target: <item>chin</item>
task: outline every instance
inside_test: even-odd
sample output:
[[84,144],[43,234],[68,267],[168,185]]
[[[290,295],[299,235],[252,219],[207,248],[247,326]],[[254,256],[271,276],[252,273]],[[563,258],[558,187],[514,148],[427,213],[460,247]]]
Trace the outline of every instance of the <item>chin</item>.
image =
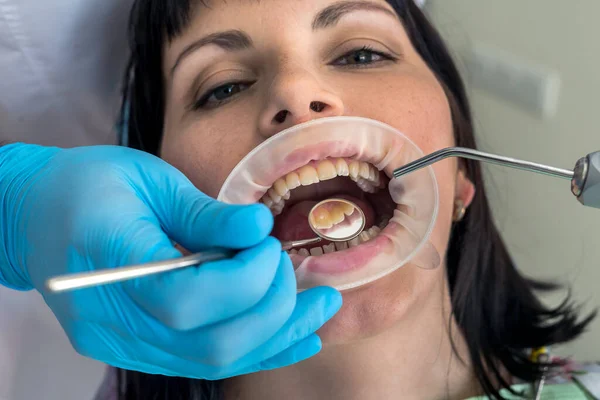
[[423,308],[434,293],[440,293],[433,288],[440,286],[435,283],[440,280],[441,267],[437,270],[424,270],[413,265],[409,264],[380,279],[360,287],[342,292],[343,298],[343,305],[339,312],[320,329],[317,333],[321,339],[324,347],[355,343],[375,337],[395,328],[401,324],[410,323],[410,319]]

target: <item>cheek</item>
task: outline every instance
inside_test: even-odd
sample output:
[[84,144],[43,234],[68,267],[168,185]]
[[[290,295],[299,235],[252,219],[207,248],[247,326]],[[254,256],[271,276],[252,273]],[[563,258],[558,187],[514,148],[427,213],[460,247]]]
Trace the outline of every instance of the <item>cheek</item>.
[[[391,76],[374,84],[359,81],[352,91],[345,93],[345,103],[349,113],[379,120],[396,128],[410,139],[426,154],[447,147],[453,146],[455,142],[450,107],[445,93],[440,84],[429,71],[419,69],[397,76]],[[453,158],[435,163],[433,167],[438,185],[440,202],[438,219],[431,240],[443,257],[445,253],[449,236],[453,206],[457,163]],[[373,101],[363,101],[367,98]]]
[[441,148],[451,146],[454,142],[452,127],[452,120],[448,100],[441,86],[429,71],[416,70],[409,73],[394,75],[378,80],[373,85],[373,80],[363,82],[359,81],[350,91],[346,92],[344,100],[346,108],[349,114],[362,116],[378,120],[393,126],[412,140],[426,154]]
[[439,193],[439,205],[438,214],[435,225],[431,235],[430,240],[438,250],[444,260],[447,249],[451,231],[454,206],[456,178],[456,173],[457,165],[456,161],[452,159],[448,159],[440,162],[433,167],[438,185]]
[[194,122],[184,127],[178,127],[179,131],[172,135],[166,134],[161,150],[161,157],[166,161],[184,173],[197,188],[209,196],[217,197],[222,185],[229,174],[241,159],[260,143],[253,124],[249,122],[249,117],[233,113],[227,113],[228,118],[215,118],[211,120]]

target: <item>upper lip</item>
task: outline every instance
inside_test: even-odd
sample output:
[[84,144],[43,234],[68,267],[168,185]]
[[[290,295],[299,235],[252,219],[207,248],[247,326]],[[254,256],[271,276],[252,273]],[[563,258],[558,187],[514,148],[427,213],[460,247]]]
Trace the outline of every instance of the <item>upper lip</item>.
[[[335,141],[327,141],[292,151],[281,163],[274,165],[267,171],[260,176],[255,178],[260,184],[266,187],[272,187],[276,180],[306,165],[312,161],[322,160],[328,158],[348,158],[360,161],[370,162],[377,156],[368,149],[363,150],[361,155],[358,156],[359,152],[356,146],[345,143],[340,149]],[[264,195],[264,192],[258,194],[257,200]]]

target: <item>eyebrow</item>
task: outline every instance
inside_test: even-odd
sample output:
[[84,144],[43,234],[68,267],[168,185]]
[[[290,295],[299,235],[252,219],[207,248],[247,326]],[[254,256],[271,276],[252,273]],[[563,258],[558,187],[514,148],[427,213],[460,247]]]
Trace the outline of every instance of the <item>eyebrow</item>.
[[230,30],[226,31],[211,34],[200,39],[187,46],[178,57],[170,72],[172,74],[183,59],[191,53],[202,47],[209,45],[216,45],[225,50],[232,51],[238,51],[247,49],[253,47],[253,43],[250,37],[242,31],[238,30]]
[[[340,1],[321,10],[314,18],[312,24],[312,29],[316,31],[333,27],[341,20],[343,16],[356,11],[374,11],[383,12],[397,19],[397,15],[386,7],[369,1],[361,0],[346,0]],[[253,47],[253,43],[251,39],[245,32],[238,30],[229,30],[211,34],[196,41],[186,47],[177,58],[170,72],[171,77],[183,59],[193,52],[204,46],[211,45],[216,45],[227,51],[239,51],[248,49]]]
[[383,12],[397,19],[397,15],[386,7],[382,5],[368,1],[360,0],[354,0],[352,1],[341,1],[325,8],[316,15],[313,21],[312,26],[313,30],[316,30],[330,28],[337,24],[342,17],[349,13],[357,11],[376,11]]

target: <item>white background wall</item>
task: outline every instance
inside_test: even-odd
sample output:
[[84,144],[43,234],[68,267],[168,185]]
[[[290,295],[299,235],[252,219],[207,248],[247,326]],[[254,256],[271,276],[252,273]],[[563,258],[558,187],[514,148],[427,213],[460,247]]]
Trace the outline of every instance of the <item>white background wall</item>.
[[[0,140],[14,140],[66,147],[85,145],[114,143],[116,138],[112,130],[119,104],[120,82],[126,62],[127,49],[126,36],[127,20],[132,0],[0,0],[0,125]],[[91,400],[104,374],[105,365],[79,355],[73,349],[57,321],[38,293],[32,292],[21,293],[0,286],[0,400]]]
[[[465,73],[469,72],[465,61],[469,46],[476,42],[510,52],[516,57],[552,68],[560,73],[562,84],[561,96],[555,116],[544,120],[490,93],[469,87],[480,145],[483,150],[571,169],[576,160],[592,151],[600,150],[600,82],[600,0],[506,0],[496,1],[474,0],[428,0],[426,9],[451,46]],[[523,272],[533,277],[554,279],[570,284],[576,299],[587,304],[587,311],[600,304],[600,211],[582,207],[570,193],[568,182],[489,165],[487,169],[496,219],[513,255]],[[578,341],[560,348],[560,353],[582,360],[600,360],[600,319],[595,321],[587,334]],[[555,305],[559,298],[553,296],[547,300]]]

